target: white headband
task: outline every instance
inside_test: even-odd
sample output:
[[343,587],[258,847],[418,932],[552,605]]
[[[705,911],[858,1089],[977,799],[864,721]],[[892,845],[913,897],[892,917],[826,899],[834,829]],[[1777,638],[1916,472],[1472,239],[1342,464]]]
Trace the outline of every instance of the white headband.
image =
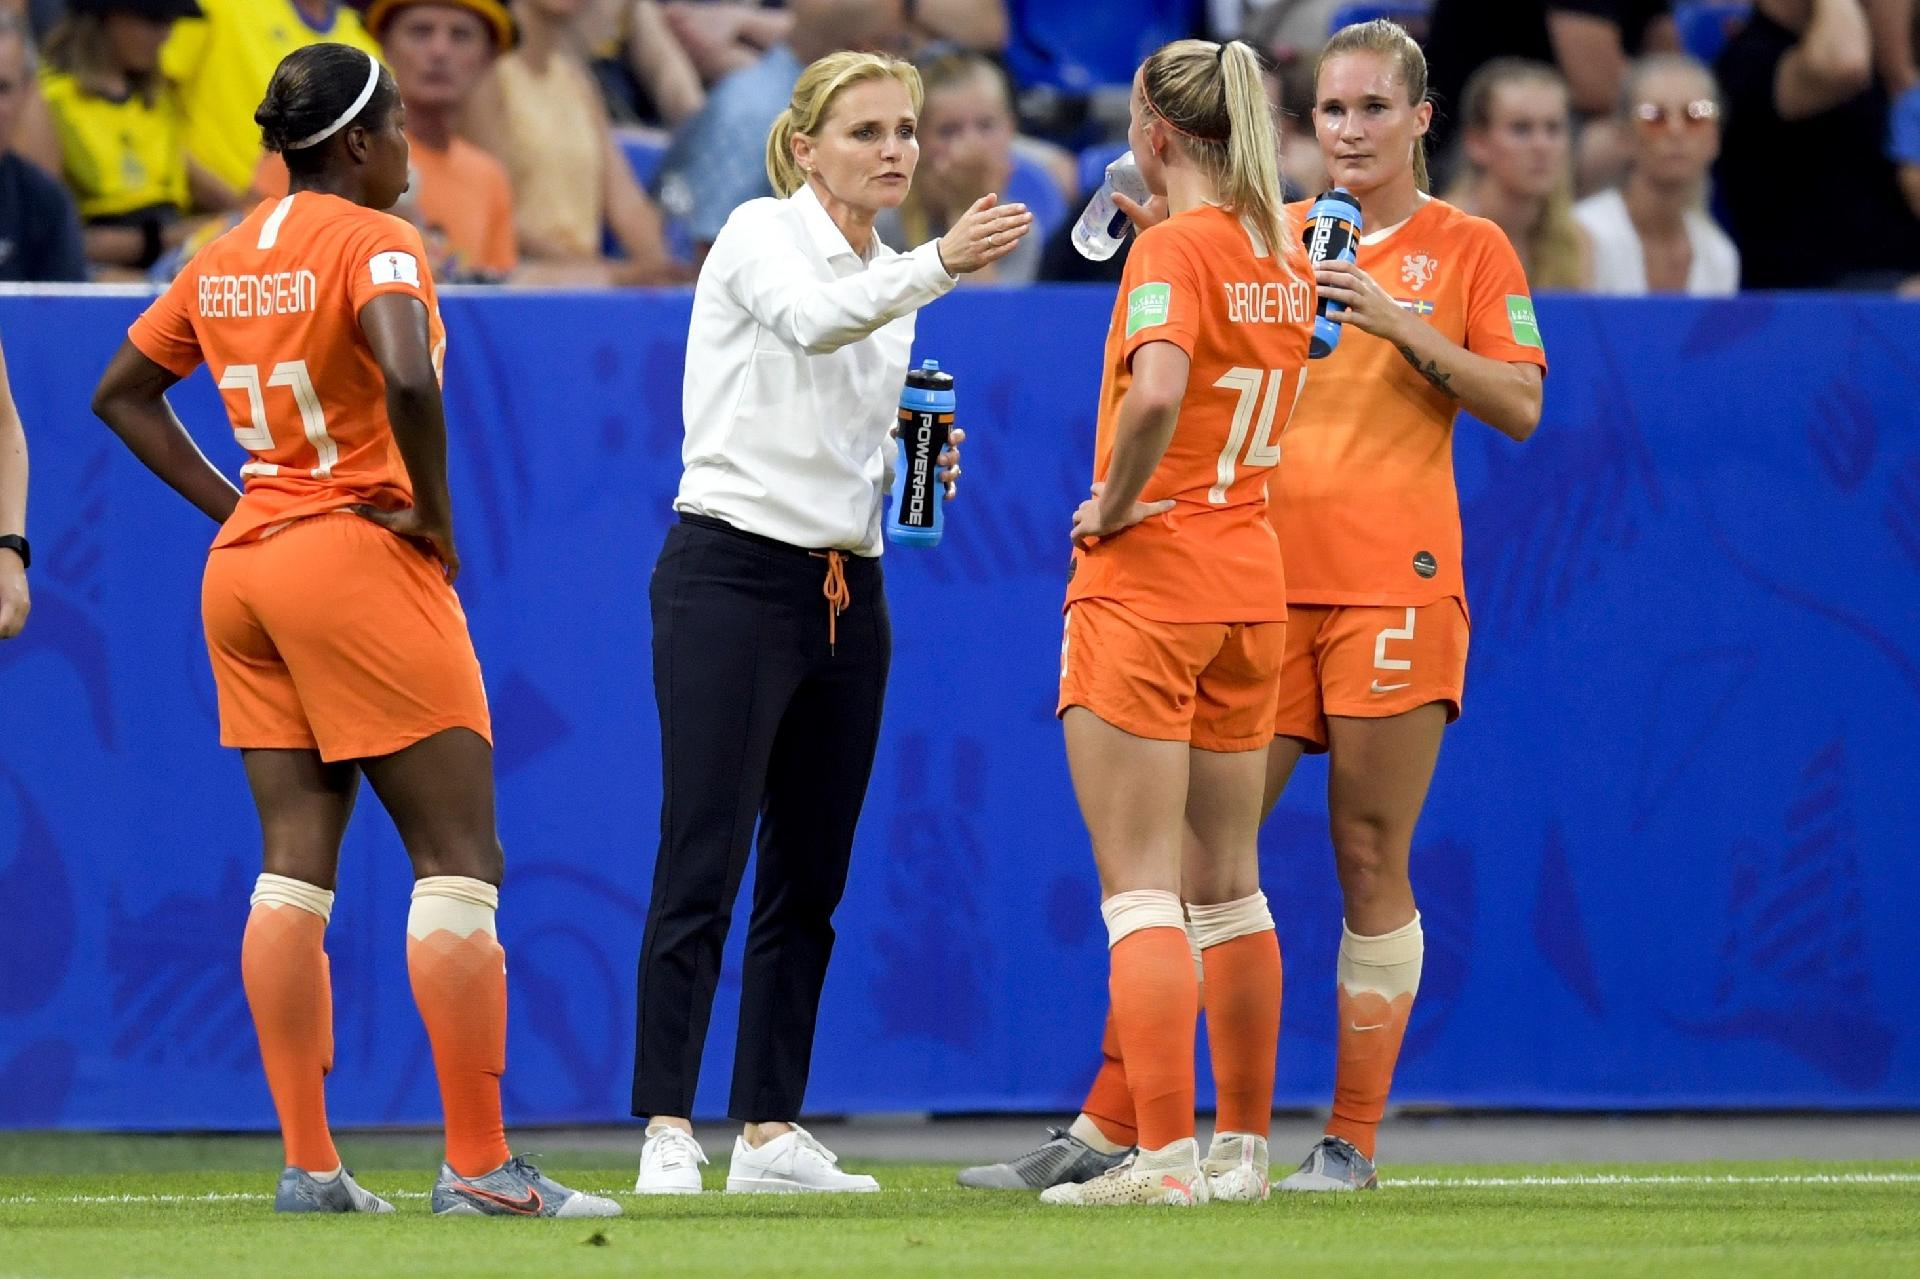
[[364,109],[377,88],[382,65],[372,54],[368,54],[370,69],[366,84],[350,106],[329,125],[308,137],[288,144],[286,150],[303,150],[323,142],[344,127]]

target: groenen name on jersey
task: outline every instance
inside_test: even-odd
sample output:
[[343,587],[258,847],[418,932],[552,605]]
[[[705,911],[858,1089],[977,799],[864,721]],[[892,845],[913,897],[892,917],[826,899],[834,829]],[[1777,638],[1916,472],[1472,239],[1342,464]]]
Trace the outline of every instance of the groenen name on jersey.
[[258,318],[309,313],[315,309],[317,284],[314,272],[306,269],[254,275],[203,275],[198,282],[198,311],[201,318]]
[[1301,324],[1307,322],[1313,311],[1311,291],[1305,282],[1264,281],[1260,282],[1222,281],[1220,286],[1225,290],[1229,321],[1239,324]]

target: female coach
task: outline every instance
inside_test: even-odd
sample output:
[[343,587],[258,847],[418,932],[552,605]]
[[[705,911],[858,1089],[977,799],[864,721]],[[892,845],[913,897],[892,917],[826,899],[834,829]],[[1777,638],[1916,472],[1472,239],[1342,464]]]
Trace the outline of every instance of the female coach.
[[[704,1154],[691,1135],[690,1116],[729,917],[758,821],[759,864],[745,965],[730,1114],[746,1126],[735,1147],[727,1189],[737,1192],[876,1190],[874,1180],[839,1172],[833,1155],[796,1124],[807,1082],[818,1006],[854,836],[875,753],[890,659],[890,628],[878,556],[889,434],[908,363],[916,311],[972,272],[1012,253],[1032,221],[1024,206],[984,197],[939,240],[898,255],[874,235],[874,217],[905,199],[918,157],[919,76],[910,64],[877,55],[840,51],[808,66],[768,136],[767,169],[779,199],[755,199],[734,212],[707,257],[695,291],[683,395],[685,472],[650,591],[663,770],[661,835],[639,969],[633,1114],[650,1118],[636,1189],[643,1193],[697,1193]],[[948,483],[959,475],[957,451],[942,456]]]

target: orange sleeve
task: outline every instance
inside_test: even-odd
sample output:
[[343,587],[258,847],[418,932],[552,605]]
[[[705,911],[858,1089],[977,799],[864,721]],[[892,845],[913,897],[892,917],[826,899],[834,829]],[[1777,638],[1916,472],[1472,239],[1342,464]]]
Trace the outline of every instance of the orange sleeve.
[[1465,345],[1472,353],[1509,362],[1535,364],[1545,370],[1547,361],[1531,294],[1521,263],[1506,236],[1496,227],[1486,224],[1476,229],[1481,231],[1479,250],[1468,283]]
[[1140,347],[1155,341],[1171,342],[1192,358],[1201,328],[1202,282],[1194,266],[1190,247],[1179,230],[1162,224],[1141,234],[1127,260],[1121,287],[1124,304],[1124,325],[1121,358],[1128,363]]
[[434,306],[429,258],[417,228],[394,216],[382,214],[368,218],[348,235],[345,243],[347,283],[352,312],[356,316],[374,297],[397,292],[418,298],[431,314]]
[[128,340],[152,361],[183,379],[202,363],[204,357],[199,339],[191,324],[192,301],[198,286],[198,272],[190,266],[179,273],[168,287],[131,326],[128,332]]

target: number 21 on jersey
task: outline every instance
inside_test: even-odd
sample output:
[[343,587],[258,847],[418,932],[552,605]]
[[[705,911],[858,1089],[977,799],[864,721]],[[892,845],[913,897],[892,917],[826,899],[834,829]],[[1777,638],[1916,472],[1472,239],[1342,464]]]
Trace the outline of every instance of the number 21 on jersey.
[[[1239,467],[1268,468],[1277,465],[1281,452],[1275,436],[1290,418],[1304,384],[1305,367],[1267,370],[1234,366],[1213,383],[1214,387],[1235,391],[1238,397],[1226,442],[1219,457],[1215,484],[1209,489],[1208,501],[1216,505],[1225,505]],[[1285,416],[1281,416],[1278,408],[1285,402]]]
[[[289,388],[300,415],[303,436],[316,452],[316,465],[309,471],[314,479],[329,479],[338,456],[337,445],[328,434],[324,411],[304,359],[275,364],[263,382],[258,365],[238,364],[227,367],[217,382],[221,390],[243,390],[248,400],[250,427],[234,426],[236,441],[254,454],[269,454],[278,447],[268,421],[265,392],[267,388]],[[242,466],[241,474],[265,476],[280,474],[280,465],[255,459]]]

